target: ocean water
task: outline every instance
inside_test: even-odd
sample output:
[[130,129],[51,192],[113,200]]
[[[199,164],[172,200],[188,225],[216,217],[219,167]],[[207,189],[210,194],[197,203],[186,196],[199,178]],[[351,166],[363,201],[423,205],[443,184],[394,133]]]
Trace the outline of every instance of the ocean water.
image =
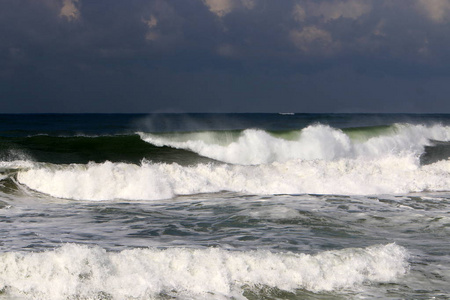
[[0,115],[0,299],[449,299],[450,293],[450,115],[310,114],[221,114],[57,115]]

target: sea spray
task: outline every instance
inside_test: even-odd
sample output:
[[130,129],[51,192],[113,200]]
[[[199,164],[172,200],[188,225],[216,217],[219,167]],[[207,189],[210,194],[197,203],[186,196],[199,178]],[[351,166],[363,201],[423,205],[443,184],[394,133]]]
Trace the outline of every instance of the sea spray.
[[[143,140],[157,146],[168,146],[176,148],[189,150],[210,158],[229,163],[250,165],[268,163],[278,161],[286,161],[292,159],[326,159],[331,160],[340,157],[348,156],[347,153],[351,152],[351,146],[350,139],[342,131],[333,129],[327,126],[320,125],[309,127],[298,133],[298,140],[288,140],[274,136],[267,132],[262,130],[250,129],[245,130],[239,135],[232,139],[228,136],[214,133],[192,136],[192,139],[185,140],[184,135],[173,136],[139,133]],[[211,139],[211,135],[215,137]],[[325,139],[328,143],[324,143]]]
[[427,126],[423,125],[395,124],[391,130],[382,135],[373,136],[369,130],[366,134],[368,139],[361,139],[361,133],[358,139],[353,140],[343,130],[320,124],[315,124],[298,131],[297,138],[287,140],[263,130],[249,129],[242,131],[240,135],[231,137],[225,133],[215,132],[174,134],[162,134],[138,133],[143,140],[157,146],[168,146],[176,148],[189,150],[210,158],[229,163],[250,165],[277,162],[283,162],[294,159],[310,160],[321,159],[330,161],[345,158],[366,158],[371,159],[380,158],[386,155],[401,155],[407,153],[419,155],[423,152],[425,146],[430,144],[430,140],[450,141],[450,127],[439,125]]

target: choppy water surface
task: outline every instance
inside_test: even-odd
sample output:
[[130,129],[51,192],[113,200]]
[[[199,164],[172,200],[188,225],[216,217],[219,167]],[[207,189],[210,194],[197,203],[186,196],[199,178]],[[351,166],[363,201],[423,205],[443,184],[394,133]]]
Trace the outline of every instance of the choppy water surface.
[[[292,299],[308,296],[329,298],[338,297],[447,298],[449,294],[448,283],[450,279],[449,240],[450,221],[448,210],[450,199],[448,194],[427,194],[403,196],[364,197],[302,195],[283,195],[266,197],[228,193],[221,193],[174,198],[169,201],[141,202],[76,202],[68,200],[29,198],[3,200],[0,236],[3,253],[0,257],[4,270],[2,276],[4,294],[21,291],[20,296],[52,295],[55,277],[72,283],[73,276],[79,283],[73,291],[91,297],[94,291],[112,295],[117,294],[115,283],[97,286],[98,279],[77,279],[83,272],[79,270],[55,270],[55,266],[67,261],[85,264],[88,273],[100,268],[120,268],[115,264],[127,265],[138,259],[142,265],[136,277],[143,282],[145,293],[134,296],[150,297],[167,293],[174,297],[189,298],[206,297],[212,293],[229,297],[241,294],[248,298],[277,297]],[[214,268],[226,273],[223,279],[208,283],[204,289],[204,277],[209,275],[210,266],[225,256],[251,274],[241,274],[239,268],[222,263]],[[133,296],[134,286],[124,283],[130,274],[121,272],[102,275],[110,280],[122,282],[122,296]],[[311,255],[315,262],[297,262],[296,269],[288,270],[292,262],[281,263],[283,255]],[[165,280],[181,280],[186,273],[193,277],[189,286],[172,292],[167,287],[175,288]],[[147,266],[163,251],[173,251],[157,259],[162,266]],[[156,287],[145,278],[161,277]],[[193,258],[191,251],[207,251],[199,258]],[[28,261],[36,253],[52,256]],[[364,251],[375,245],[380,248],[370,254]],[[116,255],[114,262],[109,261],[106,255]],[[35,271],[40,277],[27,280]],[[56,291],[55,298],[64,295],[64,291]],[[131,248],[143,253],[127,253]],[[31,288],[23,290],[24,280]],[[218,253],[208,253],[212,249],[223,251]],[[80,292],[87,284],[89,292]],[[41,276],[50,279],[45,285]],[[246,275],[240,281],[232,278]],[[13,275],[9,273],[13,267],[17,268]],[[16,255],[12,264],[10,255]],[[285,281],[276,281],[281,276]]]
[[[447,158],[450,133],[445,116],[422,117],[408,123],[395,123],[406,116],[377,116],[372,122],[359,116],[304,116],[290,121],[282,127],[288,116],[270,116],[267,127],[262,129],[263,119],[241,115],[243,129],[234,122],[218,131],[210,116],[207,123],[195,122],[198,131],[179,131],[147,130],[156,121],[138,116],[119,117],[109,121],[71,116],[65,117],[80,122],[79,127],[61,116],[53,120],[51,116],[42,116],[46,122],[6,119],[0,144],[0,299],[350,299],[376,298],[407,299],[446,299],[450,297],[450,164]],[[93,130],[99,123],[106,125],[99,131]],[[14,132],[14,123],[24,127]]]

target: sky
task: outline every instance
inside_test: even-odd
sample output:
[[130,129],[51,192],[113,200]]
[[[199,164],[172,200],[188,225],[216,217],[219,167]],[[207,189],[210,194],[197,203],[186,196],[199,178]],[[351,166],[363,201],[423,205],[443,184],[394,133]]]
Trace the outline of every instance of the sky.
[[164,0],[1,0],[0,5],[0,113],[110,113],[229,112],[378,113],[450,113],[450,0]]

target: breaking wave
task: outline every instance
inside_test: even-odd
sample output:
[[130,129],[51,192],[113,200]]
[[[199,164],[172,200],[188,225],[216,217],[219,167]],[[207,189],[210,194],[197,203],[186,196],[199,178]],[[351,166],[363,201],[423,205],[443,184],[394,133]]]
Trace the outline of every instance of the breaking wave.
[[286,253],[274,253],[266,251],[228,251],[217,248],[199,249],[172,248],[168,249],[135,249],[118,252],[109,252],[99,247],[91,247],[73,244],[67,244],[58,249],[40,253],[26,253],[12,252],[0,254],[0,293],[23,298],[37,299],[138,299],[160,297],[172,297],[194,299],[205,299],[229,297],[244,299],[243,293],[247,290],[263,289],[264,287],[292,292],[301,289],[318,292],[360,288],[365,284],[392,282],[409,271],[408,259],[409,255],[405,248],[395,244],[379,245],[363,248],[351,248],[335,251],[327,251],[315,255]]
[[[99,138],[75,137],[65,141],[60,148],[87,143],[94,150],[104,147],[111,156],[117,146],[124,157],[133,152],[133,162],[126,159],[117,161],[101,160],[97,162],[60,164],[53,162],[34,162],[21,156],[16,160],[0,161],[0,179],[14,178],[14,182],[41,193],[55,197],[80,200],[149,200],[166,199],[181,195],[227,191],[240,193],[261,194],[344,194],[348,195],[397,194],[430,191],[450,191],[450,177],[450,127],[439,125],[430,126],[405,124],[398,124],[391,126],[340,130],[324,125],[313,125],[299,131],[273,132],[251,129],[240,131],[224,131],[154,134],[140,133],[141,140],[137,135]],[[60,140],[46,137],[37,139],[41,144],[43,138],[47,146]],[[135,161],[145,152],[150,157]],[[136,154],[129,147],[138,149]],[[33,143],[26,138],[27,145]],[[169,155],[174,157],[167,162]]]
[[418,155],[422,154],[425,146],[430,145],[430,140],[450,141],[450,127],[438,125],[431,126],[403,124],[396,124],[390,127],[380,129],[379,127],[345,131],[328,126],[319,124],[309,126],[302,130],[283,133],[271,133],[266,131],[254,129],[247,129],[241,132],[211,132],[164,134],[138,133],[143,140],[156,146],[165,146],[192,151],[206,157],[228,163],[249,165],[254,164],[265,164],[275,162],[283,162],[294,159],[311,160],[320,159],[330,161],[345,158],[352,159],[357,158],[376,159],[388,155],[400,155],[407,153]]
[[411,156],[400,157],[388,156],[377,160],[343,159],[329,162],[324,160],[291,160],[287,162],[252,166],[220,164],[200,164],[193,166],[181,166],[177,164],[158,164],[143,162],[140,166],[132,164],[105,162],[100,164],[92,163],[85,165],[64,165],[38,164],[31,168],[18,171],[17,176],[18,182],[36,191],[56,197],[83,200],[110,200],[114,199],[147,200],[165,199],[181,195],[227,191],[256,194],[400,194],[425,191],[450,191],[450,161],[445,160],[421,167],[418,158]]

